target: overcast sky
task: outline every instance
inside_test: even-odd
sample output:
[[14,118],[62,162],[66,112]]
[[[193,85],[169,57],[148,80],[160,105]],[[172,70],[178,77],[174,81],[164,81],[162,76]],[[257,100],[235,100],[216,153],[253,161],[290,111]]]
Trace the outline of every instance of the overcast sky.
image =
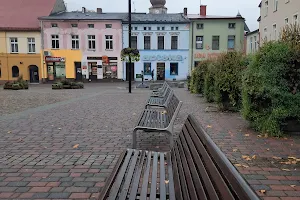
[[[234,16],[240,11],[241,15],[245,18],[248,25],[251,31],[258,29],[258,24],[257,20],[259,16],[259,10],[258,5],[261,0],[202,0],[202,4],[207,5],[207,15],[213,15]],[[94,10],[98,7],[103,9],[103,12],[127,12],[128,8],[128,0],[65,0],[66,4],[67,2],[68,11],[77,10],[81,10],[81,7],[86,7],[87,9]],[[167,0],[166,6],[168,9],[168,13],[178,13],[183,12],[183,8],[187,6],[189,14],[198,14],[199,10],[200,0]],[[149,0],[132,0],[135,5],[136,12],[148,12],[148,10],[151,5]]]

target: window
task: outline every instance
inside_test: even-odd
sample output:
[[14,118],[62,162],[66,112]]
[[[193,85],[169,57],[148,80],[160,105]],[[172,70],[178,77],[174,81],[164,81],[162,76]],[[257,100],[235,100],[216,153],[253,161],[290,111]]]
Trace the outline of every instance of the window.
[[212,36],[212,50],[219,50],[219,38],[221,37],[217,36]]
[[13,66],[12,69],[12,77],[19,77],[19,68],[17,66]]
[[57,23],[53,23],[52,22],[51,27],[58,27],[58,24]]
[[11,48],[11,53],[18,53],[18,39],[16,38],[10,38]]
[[178,63],[170,63],[170,75],[178,75]]
[[151,30],[151,27],[148,27],[148,30]]
[[254,49],[256,52],[257,48],[257,36],[254,36]]
[[108,29],[112,28],[112,24],[105,24],[106,29]]
[[268,1],[265,1],[265,18],[268,14]]
[[285,24],[288,24],[289,23],[289,19],[287,17],[285,20]]
[[196,36],[196,49],[203,49],[203,41],[204,37],[202,36]]
[[35,53],[36,52],[35,43],[35,38],[27,38],[28,44],[28,52],[31,53]]
[[197,25],[197,29],[203,29],[204,28],[204,24],[202,23],[198,23]]
[[162,30],[165,30],[165,27],[162,27]]
[[72,38],[72,49],[79,49],[79,36],[77,35],[73,35],[71,36]]
[[105,36],[106,44],[106,50],[113,50],[113,36],[111,35],[107,35]]
[[88,24],[88,28],[94,28],[94,24]]
[[151,36],[144,36],[144,49],[151,49]]
[[250,41],[250,51],[253,52],[253,38],[251,36]]
[[229,23],[228,26],[230,29],[234,29],[236,27],[236,23]]
[[297,23],[298,21],[298,14],[295,14],[293,17],[294,22],[292,23]]
[[171,30],[174,30],[174,27],[171,27]]
[[134,27],[135,30],[138,30],[138,27]]
[[88,49],[91,50],[95,50],[96,48],[96,42],[95,35],[88,35]]
[[233,50],[231,49],[235,49],[235,36],[233,35],[229,35],[228,38],[228,49]]
[[158,36],[158,49],[164,49],[164,36]]
[[151,67],[151,63],[144,63],[144,75],[152,75],[152,74],[151,71],[152,73]]
[[178,36],[171,36],[171,49],[178,49]]
[[179,30],[179,27],[176,27],[176,30]]
[[274,0],[274,11],[277,11],[278,7],[278,0]]
[[78,24],[71,24],[72,27],[78,27]]
[[276,31],[277,27],[276,29],[276,24],[274,24],[273,27],[273,39],[276,40],[277,38],[277,29]]
[[131,36],[131,48],[137,49],[137,36]]
[[157,30],[160,30],[160,27],[157,27]]
[[264,28],[264,40],[267,40],[267,28]]
[[144,27],[144,30],[147,30],[147,27]]
[[52,49],[59,49],[59,35],[53,35],[51,36],[52,38]]

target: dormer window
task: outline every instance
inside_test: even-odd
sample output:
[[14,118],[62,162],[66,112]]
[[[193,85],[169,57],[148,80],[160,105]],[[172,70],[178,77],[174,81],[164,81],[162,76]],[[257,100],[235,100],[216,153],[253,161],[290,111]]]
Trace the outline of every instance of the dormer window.
[[236,27],[236,23],[229,23],[228,27],[231,29],[234,29]]
[[204,28],[204,24],[202,23],[198,23],[197,25],[197,29],[203,29]]
[[57,23],[53,23],[52,22],[51,27],[58,27]]
[[78,24],[71,24],[72,27],[78,27]]

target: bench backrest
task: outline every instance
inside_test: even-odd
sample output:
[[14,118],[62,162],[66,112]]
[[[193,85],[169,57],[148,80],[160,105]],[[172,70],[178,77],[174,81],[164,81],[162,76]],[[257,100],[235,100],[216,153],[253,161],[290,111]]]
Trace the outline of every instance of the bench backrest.
[[163,103],[165,103],[170,96],[171,94],[172,89],[169,87],[168,87],[165,92],[164,96],[163,97]]
[[234,200],[238,199],[243,200],[257,200],[259,199],[249,186],[221,151],[210,138],[201,126],[197,122],[194,117],[190,115],[186,121],[180,134],[171,152],[174,180],[175,191],[176,199],[191,199],[195,200],[200,199],[210,199],[215,200],[219,199],[228,200]]
[[166,119],[168,123],[169,122],[172,120],[173,116],[175,117],[177,116],[174,116],[178,106],[179,106],[180,102],[176,95],[175,95],[173,91],[171,91],[170,96],[167,103],[166,104],[166,117],[167,115]]

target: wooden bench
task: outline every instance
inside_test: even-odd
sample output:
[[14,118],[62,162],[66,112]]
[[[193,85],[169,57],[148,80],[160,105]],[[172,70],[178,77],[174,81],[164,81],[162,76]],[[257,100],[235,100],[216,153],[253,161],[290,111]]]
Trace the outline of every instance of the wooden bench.
[[160,107],[166,107],[168,102],[168,101],[172,95],[173,93],[173,91],[171,87],[167,87],[167,89],[165,91],[164,95],[161,97],[154,97],[152,96],[148,99],[145,107],[147,107],[145,108],[153,106]]
[[189,116],[185,123],[179,136],[171,152],[157,152],[129,149],[124,151],[121,155],[111,175],[108,179],[100,194],[100,200],[108,199],[113,200],[117,199],[122,200],[148,199],[152,200],[156,199],[165,200],[209,200],[259,200],[259,198],[212,140],[204,130],[197,122],[193,116]]
[[181,107],[182,103],[176,96],[174,93],[172,93],[164,111],[155,109],[144,109],[139,118],[137,125],[134,129],[133,134],[133,142],[132,144],[133,148],[136,148],[136,134],[138,130],[151,131],[166,132],[169,134],[170,138],[170,145],[172,148],[173,144],[173,125],[179,111]]
[[156,97],[163,96],[167,88],[170,87],[166,81],[165,81],[162,87],[160,88],[157,89],[159,90],[153,90],[152,94],[151,95],[151,96]]

